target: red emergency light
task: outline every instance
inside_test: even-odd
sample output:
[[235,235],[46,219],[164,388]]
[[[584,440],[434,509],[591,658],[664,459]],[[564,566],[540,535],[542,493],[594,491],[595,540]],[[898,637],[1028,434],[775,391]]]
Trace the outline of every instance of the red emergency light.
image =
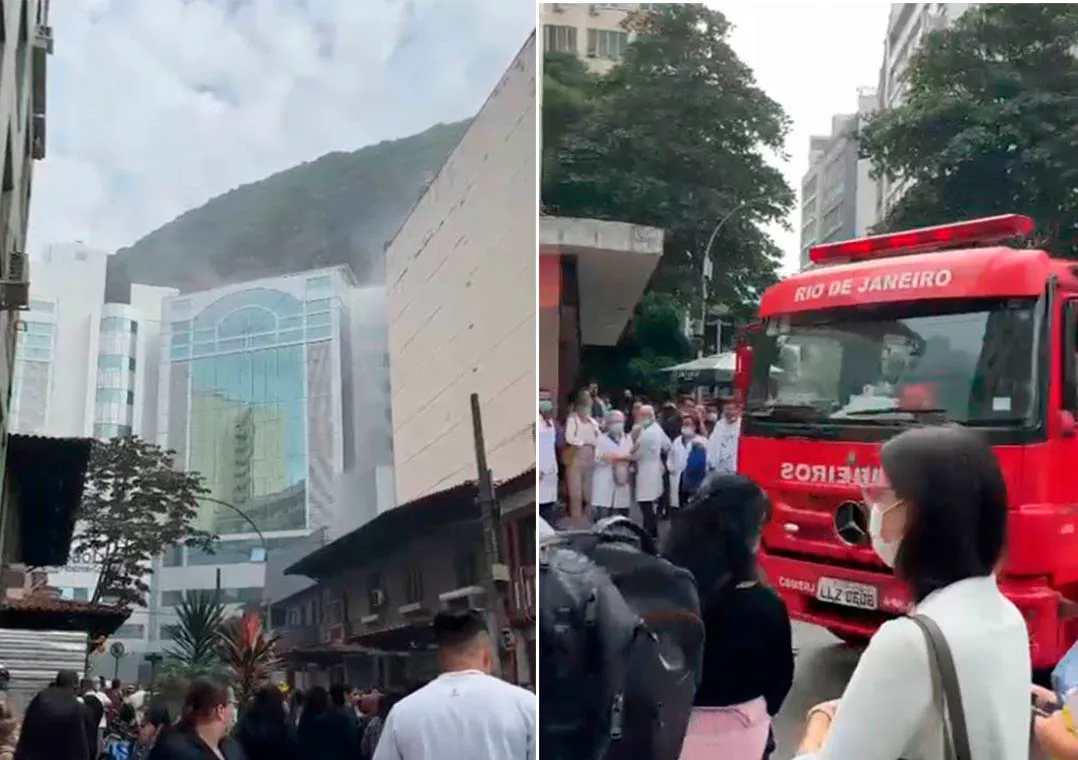
[[961,245],[985,245],[1028,235],[1034,231],[1035,223],[1030,217],[1016,214],[1008,214],[968,221],[833,243],[812,247],[809,253],[809,260],[817,264],[844,262],[932,251],[944,247],[952,248]]

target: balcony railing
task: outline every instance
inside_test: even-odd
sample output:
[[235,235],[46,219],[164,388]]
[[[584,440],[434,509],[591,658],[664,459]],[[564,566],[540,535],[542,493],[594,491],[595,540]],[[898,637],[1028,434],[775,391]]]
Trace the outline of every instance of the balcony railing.
[[319,644],[322,640],[321,628],[313,626],[284,626],[274,632],[281,634],[280,645],[283,649],[289,649],[295,647]]
[[535,565],[518,568],[514,571],[512,582],[512,594],[513,612],[515,616],[531,620],[535,618],[536,601],[535,588]]

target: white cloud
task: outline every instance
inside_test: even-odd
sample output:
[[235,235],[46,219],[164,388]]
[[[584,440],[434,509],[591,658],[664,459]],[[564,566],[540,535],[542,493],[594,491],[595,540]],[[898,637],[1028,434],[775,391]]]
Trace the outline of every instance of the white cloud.
[[218,194],[331,151],[351,151],[369,143],[411,135],[435,123],[458,120],[474,114],[535,25],[534,4],[493,0],[67,0],[51,7],[56,52],[49,60],[47,158],[36,166],[31,213],[31,252],[50,242],[76,240],[107,250],[121,247]]
[[[712,2],[707,4],[722,11],[735,26],[730,43],[740,57],[752,68],[761,87],[785,108],[793,123],[787,146],[789,160],[778,162],[788,183],[799,194],[802,179],[808,168],[808,149],[810,135],[830,133],[832,115],[856,112],[858,87],[877,85],[890,4],[877,2],[845,3],[800,2]],[[789,218],[790,232],[775,227],[771,233],[784,253],[784,267],[787,272],[796,271],[799,266],[800,211],[797,206]]]

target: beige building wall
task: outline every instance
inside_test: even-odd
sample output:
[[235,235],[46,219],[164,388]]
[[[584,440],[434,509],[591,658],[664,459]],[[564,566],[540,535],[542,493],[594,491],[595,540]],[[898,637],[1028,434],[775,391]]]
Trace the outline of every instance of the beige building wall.
[[604,73],[610,70],[620,58],[629,40],[629,36],[622,24],[630,13],[649,8],[653,4],[629,3],[542,3],[541,8],[543,31],[543,51],[572,53],[584,61],[593,71]]
[[534,466],[536,238],[536,64],[534,35],[519,53],[460,142],[387,248],[387,310],[397,504],[477,478],[469,394],[480,394],[489,464],[496,479],[508,479]]

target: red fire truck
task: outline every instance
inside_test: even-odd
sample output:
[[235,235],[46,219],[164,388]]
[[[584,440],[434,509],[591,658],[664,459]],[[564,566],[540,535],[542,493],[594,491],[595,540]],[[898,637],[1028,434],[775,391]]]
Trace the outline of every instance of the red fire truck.
[[860,489],[879,477],[879,444],[911,425],[955,423],[982,431],[994,447],[1007,481],[1010,503],[1009,540],[999,585],[1027,619],[1034,668],[1052,667],[1078,635],[1078,529],[1078,436],[1078,264],[1014,242],[1032,233],[1035,224],[1026,216],[1004,216],[824,245],[811,249],[812,268],[779,282],[762,296],[759,322],[747,331],[738,350],[737,385],[746,400],[739,455],[741,471],[763,485],[774,502],[774,513],[763,535],[762,566],[796,619],[820,625],[848,642],[866,640],[885,619],[908,611],[911,597],[871,549]]

